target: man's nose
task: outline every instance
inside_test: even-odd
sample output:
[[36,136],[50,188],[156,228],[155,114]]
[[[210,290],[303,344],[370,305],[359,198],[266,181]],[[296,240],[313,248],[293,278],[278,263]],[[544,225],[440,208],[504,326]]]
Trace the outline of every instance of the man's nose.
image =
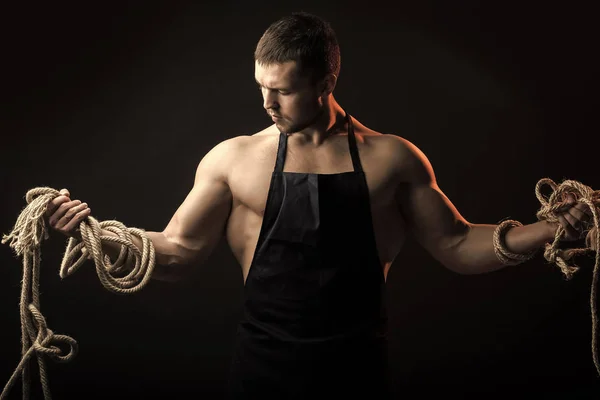
[[263,106],[265,110],[268,110],[274,108],[276,109],[277,107],[276,94],[271,91],[267,90],[263,92]]

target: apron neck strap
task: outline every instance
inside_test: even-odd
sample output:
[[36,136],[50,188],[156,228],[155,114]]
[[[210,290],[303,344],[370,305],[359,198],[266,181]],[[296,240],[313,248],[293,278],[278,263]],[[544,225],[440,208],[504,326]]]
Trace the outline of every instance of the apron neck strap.
[[[352,117],[346,112],[346,120],[348,124],[348,137],[349,149],[352,161],[354,172],[361,172],[363,171],[359,156],[354,130]],[[283,168],[287,150],[287,134],[280,132],[276,164],[274,170],[276,172],[283,172]]]

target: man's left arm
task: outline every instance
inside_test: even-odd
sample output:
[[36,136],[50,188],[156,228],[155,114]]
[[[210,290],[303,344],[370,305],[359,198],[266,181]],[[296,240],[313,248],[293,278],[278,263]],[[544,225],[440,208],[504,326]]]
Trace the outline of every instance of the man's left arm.
[[[410,231],[421,245],[437,260],[450,270],[463,274],[477,274],[491,272],[507,266],[498,259],[495,252],[493,240],[494,232],[498,225],[490,224],[475,224],[467,221],[437,185],[433,169],[426,157],[417,147],[404,139],[400,139],[401,145],[398,154],[398,168],[401,182],[397,190],[396,199]],[[509,229],[504,238],[504,243],[509,253],[526,254],[541,248],[547,243],[552,241],[559,224],[539,221],[534,223]],[[573,206],[559,217],[560,223],[566,230],[566,240],[573,240],[579,237],[577,229],[587,217],[585,205],[569,199]]]

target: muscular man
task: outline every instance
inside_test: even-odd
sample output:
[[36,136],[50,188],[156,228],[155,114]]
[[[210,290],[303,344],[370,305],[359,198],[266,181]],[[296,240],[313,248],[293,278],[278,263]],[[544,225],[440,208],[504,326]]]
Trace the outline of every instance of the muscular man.
[[[388,270],[401,248],[406,234],[411,233],[441,264],[460,274],[486,273],[506,266],[495,255],[492,238],[496,225],[473,224],[465,220],[439,188],[427,157],[413,144],[398,136],[372,131],[347,113],[332,96],[340,68],[340,52],[333,29],[318,17],[299,12],[273,23],[260,39],[255,52],[255,78],[264,100],[264,107],[274,124],[251,136],[240,136],[225,140],[208,152],[199,163],[193,188],[162,232],[147,232],[156,250],[156,279],[177,280],[189,267],[205,260],[224,235],[241,267],[245,284],[243,308],[231,370],[230,389],[234,398],[255,399],[261,398],[300,399],[351,395],[382,400],[388,393],[386,338],[385,282]],[[49,225],[68,236],[76,235],[79,222],[91,214],[87,204],[72,199],[66,190],[48,206]],[[539,222],[509,230],[504,237],[507,249],[514,253],[530,253],[552,240],[557,224]],[[573,206],[561,216],[561,223],[567,230],[567,239],[578,239],[581,222],[587,220],[585,205],[573,201]],[[104,251],[115,257],[120,249],[106,243]]]

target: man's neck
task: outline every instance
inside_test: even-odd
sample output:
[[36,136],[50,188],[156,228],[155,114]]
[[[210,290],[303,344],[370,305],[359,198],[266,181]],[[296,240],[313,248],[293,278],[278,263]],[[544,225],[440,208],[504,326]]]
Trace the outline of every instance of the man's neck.
[[338,103],[331,96],[326,107],[324,108],[322,112],[311,125],[294,135],[300,136],[307,143],[311,143],[315,146],[319,146],[330,137],[335,135],[341,132],[345,132],[346,118],[346,113]]

